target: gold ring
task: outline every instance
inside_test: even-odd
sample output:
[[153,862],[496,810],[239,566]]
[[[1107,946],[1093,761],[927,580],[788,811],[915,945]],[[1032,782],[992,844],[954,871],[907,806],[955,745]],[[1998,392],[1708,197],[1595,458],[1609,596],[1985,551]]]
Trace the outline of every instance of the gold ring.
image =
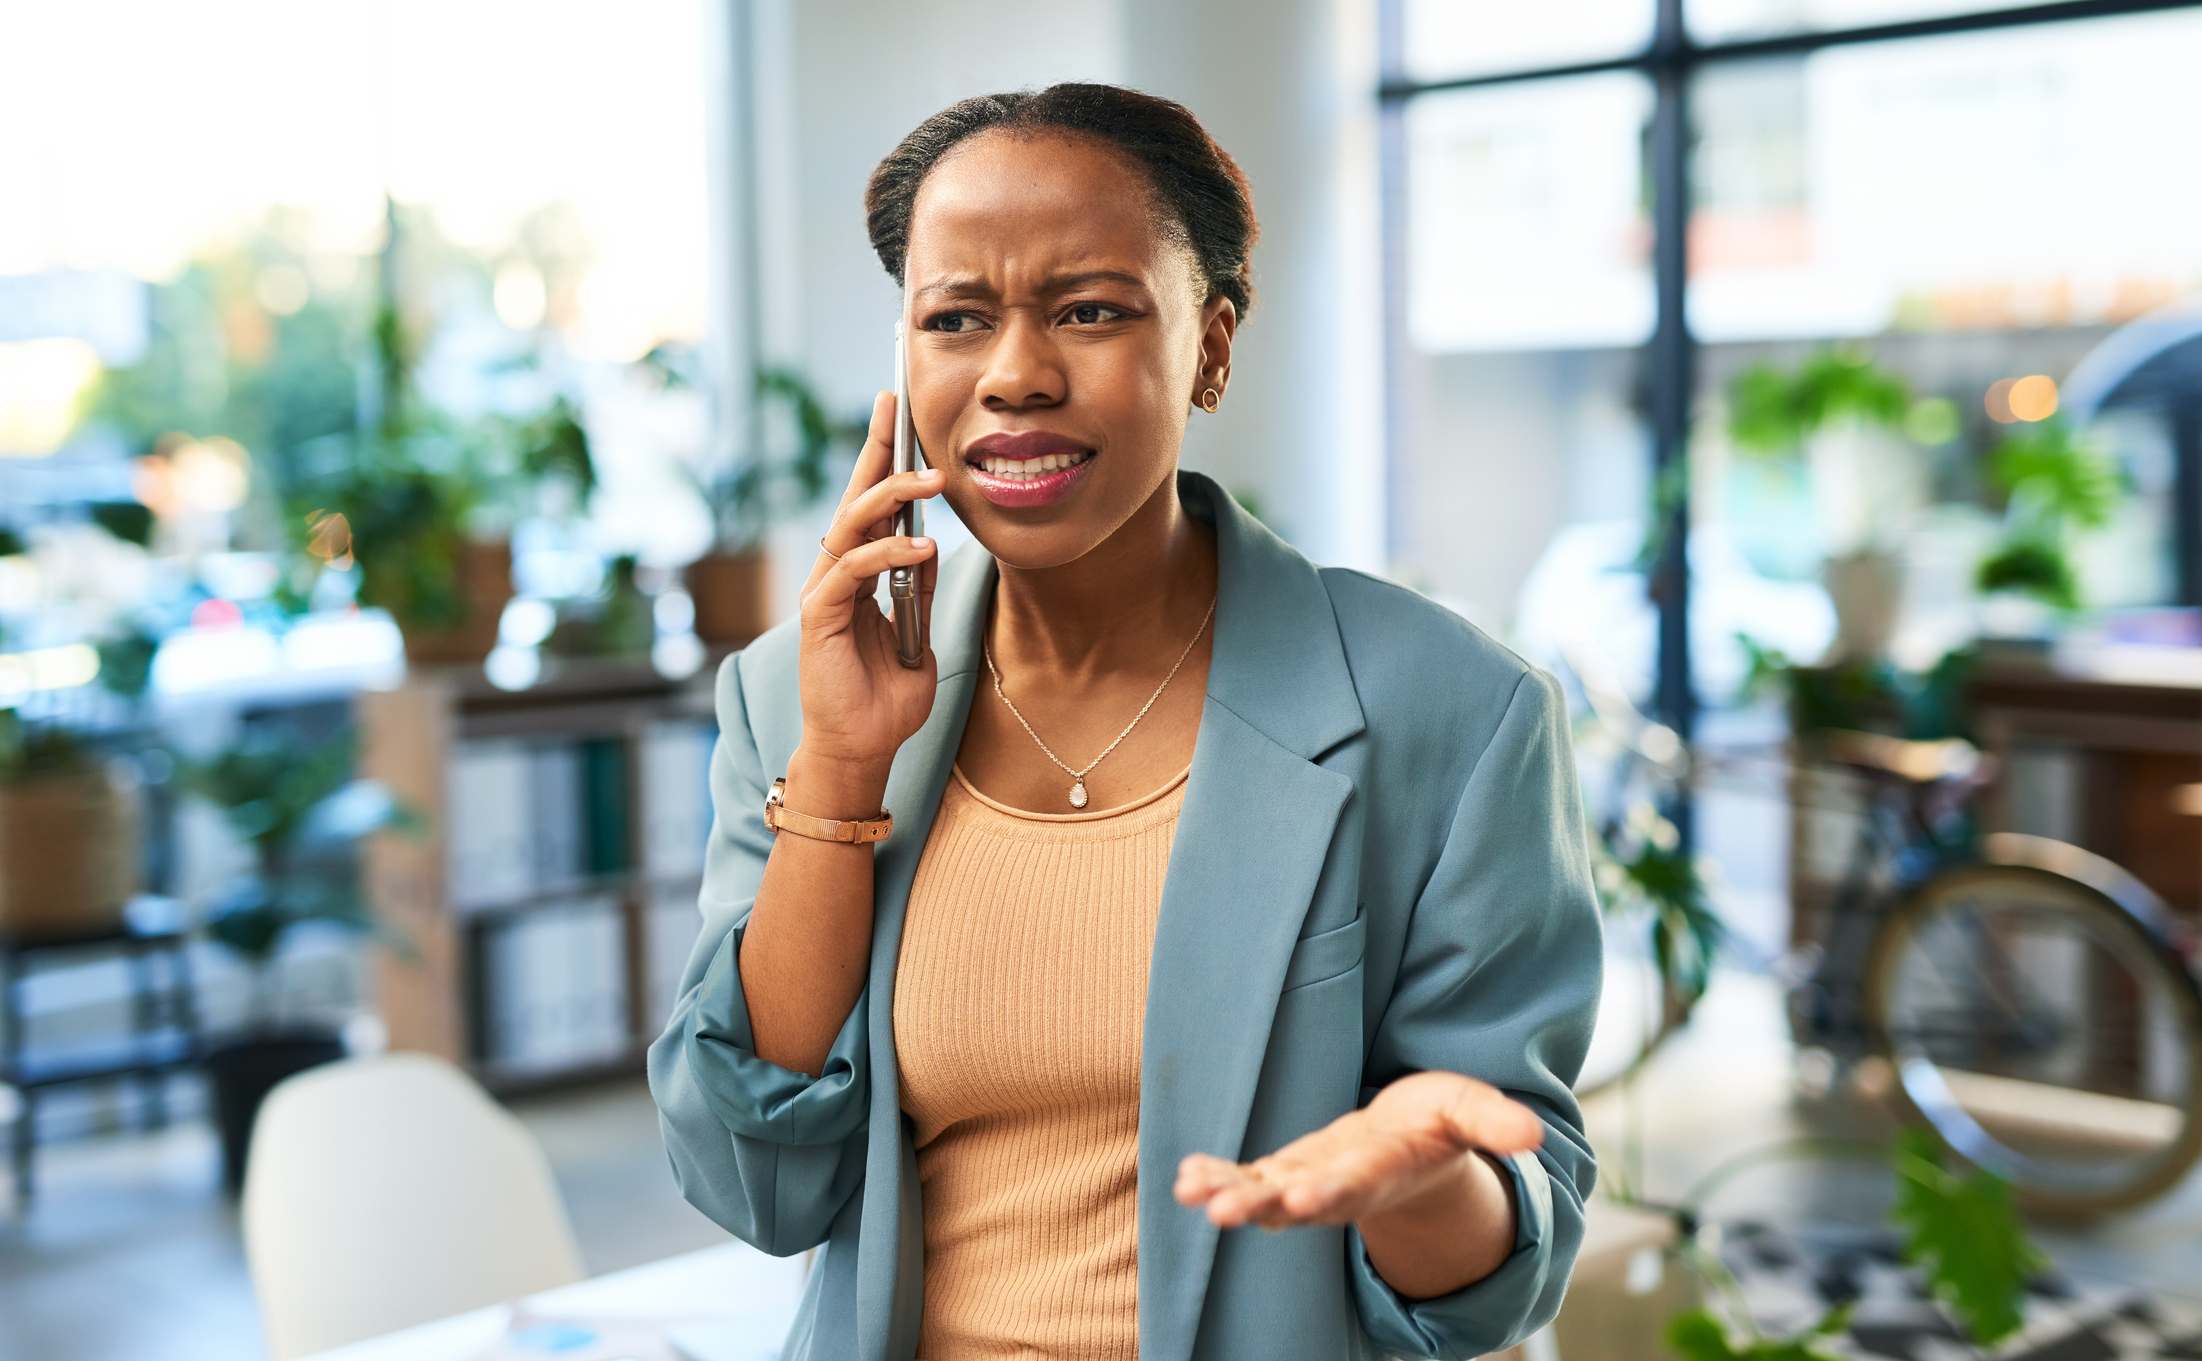
[[842,555],[834,553],[833,551],[826,547],[825,541],[822,536],[819,542],[819,549],[827,556],[837,562],[841,561]]

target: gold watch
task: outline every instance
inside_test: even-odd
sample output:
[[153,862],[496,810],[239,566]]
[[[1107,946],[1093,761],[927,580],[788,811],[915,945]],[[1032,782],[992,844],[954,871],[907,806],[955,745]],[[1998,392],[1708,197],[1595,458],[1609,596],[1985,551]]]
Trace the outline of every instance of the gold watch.
[[813,817],[788,809],[784,804],[785,777],[775,780],[766,797],[763,814],[765,825],[776,833],[786,831],[814,840],[861,845],[874,844],[885,841],[892,831],[893,818],[887,809],[882,808],[876,817],[868,820],[832,820]]

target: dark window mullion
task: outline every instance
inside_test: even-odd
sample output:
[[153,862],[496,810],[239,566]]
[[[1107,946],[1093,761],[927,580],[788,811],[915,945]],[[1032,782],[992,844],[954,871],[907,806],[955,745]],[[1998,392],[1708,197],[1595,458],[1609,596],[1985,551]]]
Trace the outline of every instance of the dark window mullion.
[[[1653,44],[1644,51],[1599,60],[1488,73],[1428,82],[1407,81],[1401,69],[1383,70],[1378,98],[1387,103],[1402,102],[1423,94],[1629,70],[1655,73],[1664,67],[1693,68],[1712,63],[1808,53],[1832,47],[1886,42],[2196,8],[2202,0],[2061,0],[2057,3],[1987,10],[1848,29],[1813,30],[1708,44],[1690,42],[1685,28],[1669,39],[1656,29]],[[1396,13],[1396,2],[1386,9]]]
[[[1689,418],[1694,399],[1696,358],[1686,310],[1690,168],[1688,39],[1682,25],[1682,0],[1658,0],[1653,52],[1654,105],[1649,143],[1655,324],[1648,352],[1653,458],[1652,532],[1662,545],[1649,585],[1659,621],[1655,702],[1658,718],[1686,739],[1692,734],[1696,710],[1689,640],[1690,581],[1686,563],[1689,523],[1688,452]],[[1685,850],[1693,844],[1690,790],[1679,790],[1668,811],[1682,833]]]

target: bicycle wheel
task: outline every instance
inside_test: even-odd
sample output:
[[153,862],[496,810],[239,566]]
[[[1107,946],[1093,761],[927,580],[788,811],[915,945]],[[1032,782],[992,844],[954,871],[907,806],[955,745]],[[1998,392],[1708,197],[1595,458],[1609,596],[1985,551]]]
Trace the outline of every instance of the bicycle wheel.
[[1949,871],[1929,880],[1892,912],[1875,937],[1865,981],[1866,1018],[1876,1045],[1894,1064],[1902,1100],[1958,1154],[2009,1179],[2023,1203],[2048,1212],[2085,1214],[2140,1204],[2175,1184],[2202,1153],[2202,997],[2183,968],[2138,922],[2095,888],[2042,869],[2012,865],[1980,865]]

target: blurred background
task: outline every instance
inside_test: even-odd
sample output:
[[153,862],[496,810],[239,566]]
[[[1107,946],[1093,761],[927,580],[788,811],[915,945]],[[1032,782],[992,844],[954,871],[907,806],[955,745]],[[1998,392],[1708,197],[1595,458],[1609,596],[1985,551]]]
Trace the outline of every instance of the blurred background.
[[[2017,1273],[2031,1341],[2079,1357],[2170,1354],[2201,1330],[2202,1013],[2189,966],[2202,900],[2202,187],[2202,6],[2102,0],[1995,8],[1976,0],[1063,0],[817,0],[0,2],[0,1100],[14,1199],[0,1230],[0,1357],[241,1358],[266,1354],[235,1207],[255,1109],[276,1081],[346,1055],[437,1054],[509,1106],[547,1153],[587,1271],[601,1273],[725,1241],[672,1187],[639,1071],[696,933],[715,662],[788,613],[890,357],[898,294],[866,244],[860,198],[869,169],[922,117],[964,95],[1078,79],[1119,82],[1186,102],[1248,172],[1264,229],[1230,403],[1193,426],[1185,456],[1306,553],[1420,589],[1564,681],[1609,913],[1610,994],[1584,1088],[1622,1219],[1557,1346],[1575,1356],[1651,1356],[1690,1262],[1730,1276],[1771,1334],[1846,1298],[1897,1333],[1829,1332],[1839,1354],[1953,1355],[1994,1332],[1927,1309],[1883,1218],[1912,1182],[1796,1142],[1886,1143],[1905,1124],[2018,1198],[2048,1254]],[[2156,1340],[2098,1324],[2141,1299]],[[1983,865],[2023,867],[1986,888],[1951,879]]]

